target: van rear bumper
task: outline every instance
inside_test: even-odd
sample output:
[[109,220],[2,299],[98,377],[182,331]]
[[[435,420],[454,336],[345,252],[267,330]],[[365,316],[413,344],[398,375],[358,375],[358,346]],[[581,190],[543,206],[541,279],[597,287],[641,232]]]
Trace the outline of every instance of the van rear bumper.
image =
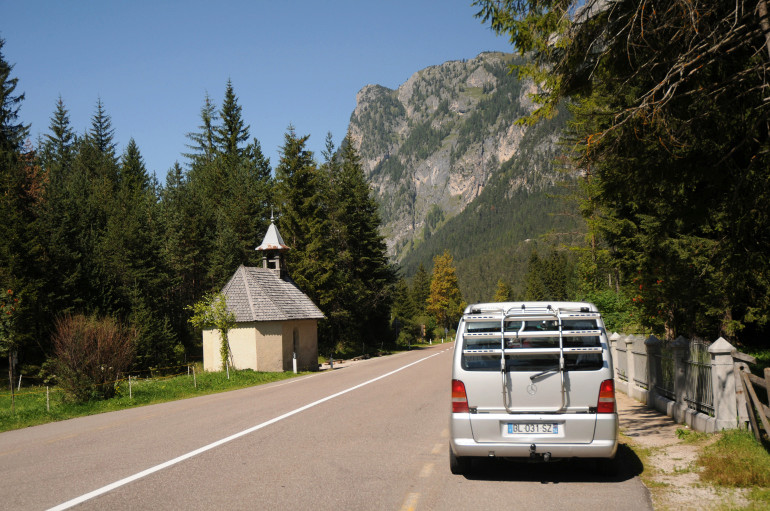
[[532,452],[531,447],[534,443],[536,454],[550,453],[550,458],[611,458],[615,456],[618,447],[617,432],[617,416],[613,414],[602,417],[597,423],[597,429],[593,440],[586,443],[557,442],[539,443],[536,438],[522,439],[515,442],[488,442],[480,443],[474,440],[468,414],[451,414],[450,425],[450,445],[456,456],[461,457],[494,457],[517,458],[530,458]]

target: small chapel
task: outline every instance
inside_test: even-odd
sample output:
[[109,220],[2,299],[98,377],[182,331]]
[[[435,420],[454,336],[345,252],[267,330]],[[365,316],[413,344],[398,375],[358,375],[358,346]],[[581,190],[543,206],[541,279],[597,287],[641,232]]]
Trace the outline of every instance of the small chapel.
[[[241,265],[222,290],[227,302],[227,309],[235,315],[236,325],[228,334],[233,367],[237,369],[252,369],[257,371],[274,372],[293,370],[295,357],[297,370],[318,370],[317,321],[325,317],[312,300],[299,289],[289,277],[284,256],[288,249],[272,219],[263,241],[255,250],[262,252],[262,267],[248,267]],[[205,329],[203,333],[203,347],[204,371],[218,371],[222,369],[220,350],[221,340],[217,329]]]

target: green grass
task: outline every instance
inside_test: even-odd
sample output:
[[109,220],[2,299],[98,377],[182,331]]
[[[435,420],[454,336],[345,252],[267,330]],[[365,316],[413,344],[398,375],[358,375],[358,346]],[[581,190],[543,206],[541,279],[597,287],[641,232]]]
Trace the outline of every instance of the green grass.
[[[746,496],[750,502],[747,506],[736,508],[729,504],[717,508],[724,511],[737,509],[754,511],[770,509],[770,455],[767,444],[762,444],[756,441],[752,433],[744,430],[736,430],[724,431],[714,443],[707,443],[710,435],[682,428],[677,431],[677,437],[685,443],[697,444],[701,443],[706,444],[702,447],[695,466],[675,470],[675,473],[684,473],[697,470],[696,465],[704,468],[699,472],[701,482],[723,488],[727,491],[744,488],[749,490]],[[645,467],[640,475],[645,485],[655,495],[665,495],[665,491],[670,485],[656,479],[656,469],[649,463],[653,451],[661,448],[644,448],[636,445],[621,433],[620,441],[630,447]]]
[[693,444],[701,442],[709,438],[711,436],[707,433],[700,432],[687,428],[678,428],[676,431],[676,436],[686,444]]
[[[107,400],[78,403],[68,402],[64,393],[56,387],[50,388],[50,412],[46,406],[46,387],[23,388],[15,397],[15,410],[11,412],[11,396],[9,391],[0,392],[0,432],[83,416],[182,399],[254,386],[290,378],[295,376],[292,372],[273,373],[257,372],[249,370],[235,371],[231,370],[229,381],[225,372],[197,372],[194,380],[192,375],[181,375],[167,378],[140,379],[132,381],[129,397],[129,386],[126,380],[119,382],[116,397]],[[312,373],[300,373],[296,376],[311,374]],[[197,380],[197,388],[193,385]]]
[[755,440],[750,432],[743,430],[730,430],[722,433],[720,439],[713,444],[705,447],[699,458],[699,462],[704,468],[701,479],[721,486],[745,488],[770,488],[770,455],[764,446]]

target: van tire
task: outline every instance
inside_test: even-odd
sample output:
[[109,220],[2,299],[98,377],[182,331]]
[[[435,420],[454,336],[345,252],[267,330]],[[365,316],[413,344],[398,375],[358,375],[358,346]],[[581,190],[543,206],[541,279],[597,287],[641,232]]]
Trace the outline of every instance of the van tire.
[[459,475],[463,475],[469,473],[471,468],[471,458],[465,457],[460,457],[456,456],[450,445],[449,450],[449,454],[450,470],[452,474]]

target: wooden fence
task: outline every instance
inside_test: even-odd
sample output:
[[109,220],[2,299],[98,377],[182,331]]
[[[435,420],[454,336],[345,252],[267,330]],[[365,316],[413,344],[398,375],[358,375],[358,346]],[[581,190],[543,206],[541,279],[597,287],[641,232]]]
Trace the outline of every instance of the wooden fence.
[[761,401],[754,386],[764,389],[765,398],[770,402],[770,368],[765,368],[763,377],[752,374],[748,364],[756,364],[756,358],[736,351],[733,355],[737,389],[736,395],[739,415],[744,424],[746,420],[750,423],[756,439],[760,441],[762,437],[757,418],[758,416],[766,435],[770,436],[770,407]]

